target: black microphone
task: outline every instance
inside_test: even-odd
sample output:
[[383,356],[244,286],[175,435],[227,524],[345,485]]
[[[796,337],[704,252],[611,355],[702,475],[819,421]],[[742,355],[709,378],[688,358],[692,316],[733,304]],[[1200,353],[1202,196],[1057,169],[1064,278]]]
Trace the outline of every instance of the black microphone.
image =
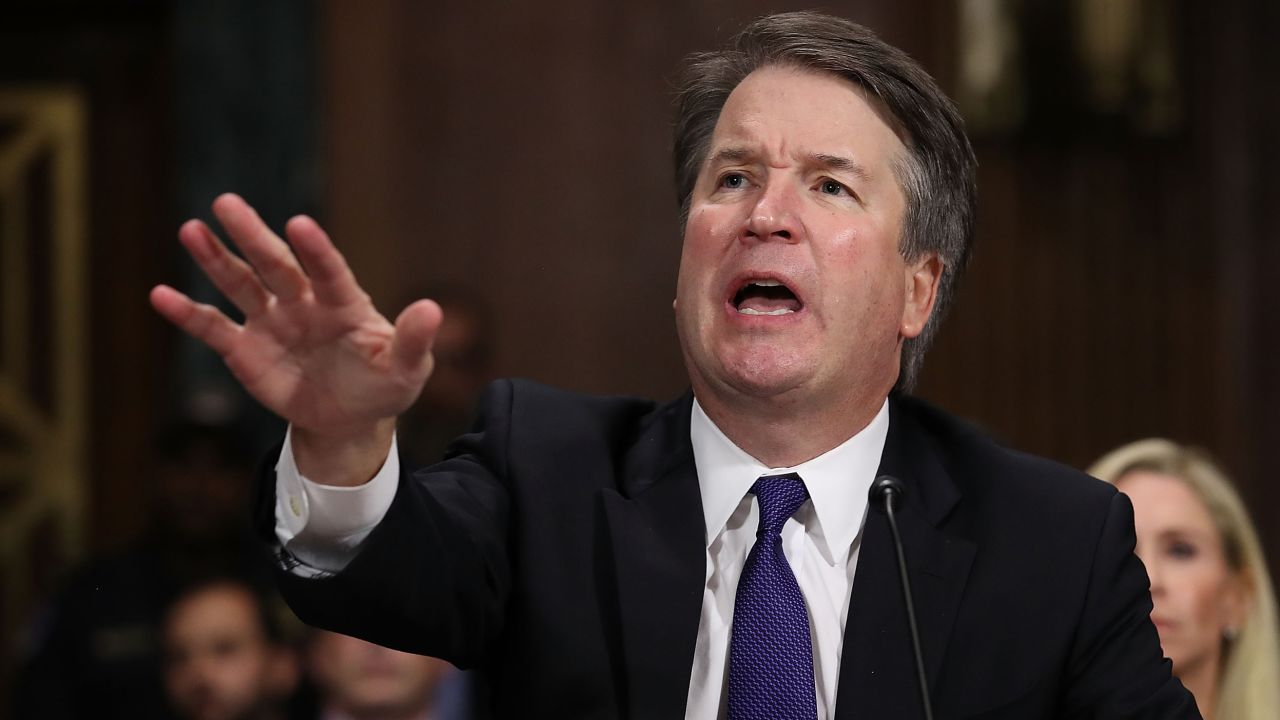
[[896,552],[900,579],[904,596],[924,714],[926,720],[933,720],[933,716],[913,600],[908,576],[904,550],[897,525],[895,514],[904,497],[904,487],[897,478],[883,474],[872,483],[870,491],[870,499],[872,504],[883,508],[887,516]]

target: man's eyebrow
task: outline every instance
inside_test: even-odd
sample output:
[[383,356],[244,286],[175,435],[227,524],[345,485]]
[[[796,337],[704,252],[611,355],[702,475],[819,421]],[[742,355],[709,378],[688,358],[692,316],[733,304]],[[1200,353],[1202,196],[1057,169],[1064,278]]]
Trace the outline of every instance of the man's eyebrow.
[[841,171],[852,175],[863,181],[870,180],[871,174],[865,167],[851,159],[840,156],[818,153],[809,156],[812,163],[828,169]]
[[719,150],[711,157],[711,164],[740,163],[753,157],[752,151],[742,147],[727,147]]

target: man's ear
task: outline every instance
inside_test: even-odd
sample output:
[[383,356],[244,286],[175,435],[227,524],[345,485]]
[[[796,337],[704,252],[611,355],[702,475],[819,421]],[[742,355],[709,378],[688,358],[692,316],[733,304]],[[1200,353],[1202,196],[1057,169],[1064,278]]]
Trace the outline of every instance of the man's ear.
[[933,310],[936,301],[938,289],[945,265],[937,253],[925,253],[913,261],[907,262],[905,268],[906,277],[904,285],[905,300],[900,333],[905,338],[916,338],[923,330]]

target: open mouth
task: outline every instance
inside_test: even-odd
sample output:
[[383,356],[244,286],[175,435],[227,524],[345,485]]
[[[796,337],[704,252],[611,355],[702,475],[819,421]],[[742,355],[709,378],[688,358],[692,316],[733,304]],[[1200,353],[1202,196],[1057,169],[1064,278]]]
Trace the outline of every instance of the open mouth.
[[792,290],[780,281],[769,279],[757,279],[746,282],[734,295],[731,302],[739,314],[755,316],[780,316],[795,313],[802,308],[803,304]]

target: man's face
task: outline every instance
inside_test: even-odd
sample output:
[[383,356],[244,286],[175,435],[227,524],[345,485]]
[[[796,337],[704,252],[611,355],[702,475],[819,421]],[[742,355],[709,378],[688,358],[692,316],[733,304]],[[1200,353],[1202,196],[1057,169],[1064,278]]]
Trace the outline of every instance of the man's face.
[[933,254],[908,264],[898,252],[906,201],[892,167],[907,151],[858,86],[829,75],[783,67],[767,67],[751,73],[730,95],[716,125],[706,160],[693,190],[685,233],[676,302],[677,325],[695,393],[724,402],[759,398],[779,403],[878,404],[896,380],[902,338],[918,335],[929,315],[942,265]]
[[312,673],[328,705],[346,715],[362,717],[369,716],[406,717],[424,714],[436,686],[451,667],[447,662],[434,658],[405,653],[376,645],[356,638],[327,631],[317,631],[309,652]]
[[264,634],[252,595],[242,588],[228,584],[211,586],[180,601],[170,613],[165,628],[165,642],[167,657],[166,686],[173,704],[181,716],[193,720],[236,720],[256,717],[269,702],[288,692],[290,688],[280,687],[282,675],[278,654],[284,651],[271,645]]

